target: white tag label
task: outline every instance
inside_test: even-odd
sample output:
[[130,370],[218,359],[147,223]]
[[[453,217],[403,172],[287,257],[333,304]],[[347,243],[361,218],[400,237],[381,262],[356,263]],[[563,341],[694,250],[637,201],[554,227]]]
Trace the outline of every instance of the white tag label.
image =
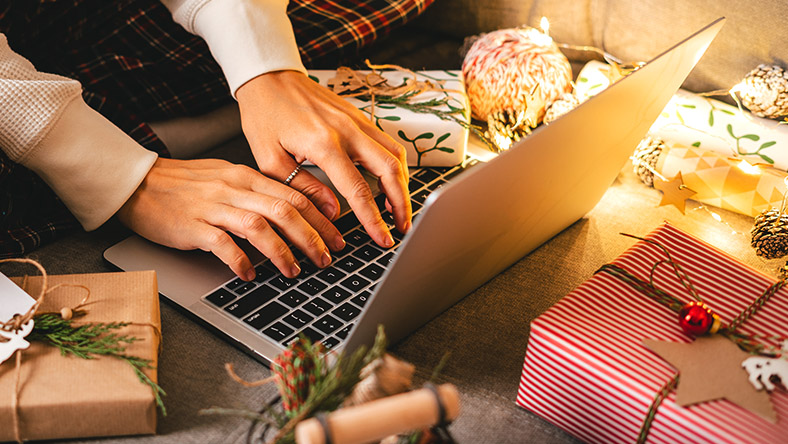
[[34,322],[31,318],[26,324],[23,324],[20,330],[15,332],[8,332],[0,330],[0,336],[7,342],[0,342],[0,365],[14,354],[17,350],[29,348],[29,342],[24,339],[34,328]]
[[25,292],[7,277],[0,272],[0,322],[4,323],[11,319],[14,315],[26,313],[35,302],[33,298]]

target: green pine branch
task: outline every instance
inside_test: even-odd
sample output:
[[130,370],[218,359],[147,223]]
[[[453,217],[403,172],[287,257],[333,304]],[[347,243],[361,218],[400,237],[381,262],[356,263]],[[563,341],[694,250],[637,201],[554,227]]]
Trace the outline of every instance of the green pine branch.
[[127,362],[133,369],[138,379],[152,389],[157,406],[161,409],[162,414],[166,416],[166,410],[161,397],[167,395],[160,386],[148,377],[143,370],[148,369],[154,369],[151,360],[125,355],[126,346],[140,339],[127,335],[121,335],[112,332],[130,324],[121,322],[105,323],[93,323],[74,327],[71,320],[65,320],[55,314],[44,314],[35,316],[34,320],[35,324],[33,331],[27,336],[28,340],[42,342],[59,349],[63,356],[70,354],[83,359],[94,359],[98,356],[110,356]]

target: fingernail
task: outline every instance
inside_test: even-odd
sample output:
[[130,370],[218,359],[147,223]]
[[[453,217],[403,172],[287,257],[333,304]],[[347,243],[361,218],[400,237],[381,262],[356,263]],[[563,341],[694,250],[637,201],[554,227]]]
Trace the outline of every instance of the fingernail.
[[411,221],[407,221],[405,224],[404,228],[404,232],[403,234],[408,232],[412,227],[412,223]]
[[384,246],[388,248],[392,247],[394,244],[394,240],[391,234],[387,232],[387,236],[384,240]]
[[334,245],[334,249],[338,251],[342,250],[346,247],[346,243],[341,235],[336,237],[333,243]]
[[299,275],[301,271],[301,269],[297,262],[294,262],[291,268],[291,271],[292,277],[295,277]]
[[251,268],[245,273],[247,282],[248,281],[251,281],[255,279],[256,277],[256,272],[254,268]]
[[322,255],[320,260],[321,262],[321,267],[327,267],[331,262],[331,257],[328,251],[324,251]]

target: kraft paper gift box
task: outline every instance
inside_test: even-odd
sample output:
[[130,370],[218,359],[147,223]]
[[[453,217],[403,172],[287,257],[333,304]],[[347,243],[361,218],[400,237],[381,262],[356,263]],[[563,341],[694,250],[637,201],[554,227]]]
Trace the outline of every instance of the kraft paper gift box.
[[[18,405],[20,437],[25,440],[60,439],[82,437],[152,434],[156,431],[156,403],[151,387],[141,382],[131,365],[124,361],[110,356],[99,356],[94,359],[83,359],[72,355],[62,356],[58,348],[31,340],[30,347],[22,352]],[[74,326],[86,323],[109,323],[114,322],[135,323],[113,331],[119,334],[137,337],[137,341],[126,345],[125,354],[150,360],[152,367],[156,368],[159,345],[160,319],[157,284],[155,271],[139,272],[48,276],[48,289],[60,284],[82,285],[90,289],[90,296],[84,308],[86,316],[74,318]],[[15,361],[13,357],[0,365],[0,441],[15,440],[12,404],[12,397],[16,378]],[[63,306],[74,307],[85,297],[86,289],[64,285],[47,294],[38,312],[59,312]],[[41,287],[41,277],[11,278],[33,297],[37,297]],[[157,375],[155,369],[146,369],[145,374],[155,382]]]
[[[366,117],[371,118],[375,125],[407,149],[408,167],[447,167],[461,164],[464,160],[467,147],[469,132],[467,128],[454,121],[444,120],[431,113],[418,113],[390,104],[376,102],[373,109],[372,103],[368,100],[348,96],[347,100],[362,111]],[[470,107],[465,93],[460,71],[416,71],[417,80],[441,84],[445,91],[429,91],[413,96],[410,100],[411,104],[437,99],[448,99],[449,104],[464,111],[458,118],[470,123]],[[311,70],[308,75],[327,88],[329,81],[338,73],[333,70]],[[381,74],[391,86],[400,86],[409,74],[398,71],[382,71]],[[446,105],[438,108],[444,111],[450,110]],[[370,71],[358,71],[366,75]]]
[[[586,442],[599,443],[636,443],[650,406],[661,389],[677,372],[671,365],[644,345],[643,339],[688,343],[694,340],[681,331],[676,313],[642,294],[612,275],[600,271],[533,321],[516,403]],[[675,404],[675,389],[659,405],[650,428],[647,442],[762,443],[784,442],[788,434],[788,392],[779,386],[770,396],[778,421],[773,423],[726,400],[718,400],[682,407]],[[726,254],[666,223],[645,237],[661,243],[683,267],[700,296],[721,318],[725,326],[776,281],[742,264]],[[788,335],[788,291],[783,287],[752,317],[736,330],[747,334]],[[652,265],[666,257],[656,246],[640,241],[613,262],[643,279],[648,279]],[[686,302],[692,300],[666,265],[657,269],[654,285]],[[743,379],[748,377],[745,369],[739,369]]]

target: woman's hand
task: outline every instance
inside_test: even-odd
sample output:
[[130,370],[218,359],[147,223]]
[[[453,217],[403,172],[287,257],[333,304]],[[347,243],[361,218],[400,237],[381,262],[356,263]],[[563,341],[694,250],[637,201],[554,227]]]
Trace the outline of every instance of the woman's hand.
[[[411,206],[407,187],[408,173],[404,148],[372,124],[362,112],[346,101],[301,73],[293,71],[280,71],[261,75],[248,82],[237,90],[243,129],[261,171],[269,177],[283,181],[301,162],[308,160],[324,170],[337,189],[346,199],[360,221],[375,242],[384,247],[393,246],[393,239],[375,204],[371,190],[354,164],[354,161],[379,178],[380,185],[387,198],[387,206],[393,213],[397,229],[405,234],[411,227]],[[306,171],[301,170],[289,185],[304,194],[331,220],[338,216],[339,206],[336,198],[329,188]]]
[[247,240],[270,260],[285,276],[294,277],[300,273],[299,265],[283,238],[287,239],[321,268],[331,263],[329,248],[338,252],[346,245],[339,232],[308,198],[296,190],[266,177],[250,168],[215,159],[195,160],[176,160],[159,158],[140,186],[117,214],[121,221],[140,235],[156,243],[184,250],[199,249],[212,252],[242,278],[251,281],[255,276],[255,271],[248,257],[236,244],[228,232]]

